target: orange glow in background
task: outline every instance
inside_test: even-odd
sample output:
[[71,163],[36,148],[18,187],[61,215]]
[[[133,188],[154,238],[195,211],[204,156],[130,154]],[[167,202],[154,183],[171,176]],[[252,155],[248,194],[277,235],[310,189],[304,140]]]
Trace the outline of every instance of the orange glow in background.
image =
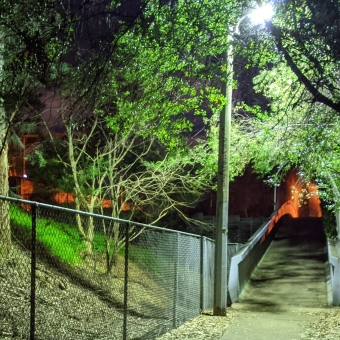
[[[267,235],[272,231],[276,223],[285,215],[289,215],[293,218],[313,217],[318,218],[322,217],[321,202],[318,193],[317,186],[312,182],[307,185],[300,180],[296,171],[292,171],[287,175],[285,183],[281,184],[281,190],[285,185],[285,193],[280,201],[282,205],[279,209],[276,215],[272,217],[267,231],[261,239],[260,244],[265,240]],[[286,201],[282,204],[282,199],[286,199]]]
[[298,213],[298,217],[322,217],[322,212],[320,204],[321,202],[319,198],[317,186],[312,182],[305,184],[302,182],[296,170],[291,172],[287,174],[285,182],[286,190],[285,201],[291,200],[295,207],[295,209]]
[[[74,197],[73,193],[67,193],[62,191],[57,193],[53,196],[53,199],[60,204],[73,204],[74,202]],[[111,200],[105,199],[104,200],[103,198],[102,203],[103,208],[110,208],[112,207],[112,203]],[[122,203],[121,210],[124,211],[129,211],[130,209],[130,204],[125,202],[124,203],[122,199],[121,201],[121,205]]]

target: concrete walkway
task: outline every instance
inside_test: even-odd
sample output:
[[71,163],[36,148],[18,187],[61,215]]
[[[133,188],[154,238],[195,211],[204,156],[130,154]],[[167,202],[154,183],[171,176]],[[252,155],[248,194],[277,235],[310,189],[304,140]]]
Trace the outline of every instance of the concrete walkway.
[[308,219],[291,219],[281,226],[261,262],[253,274],[249,283],[240,299],[240,303],[236,303],[230,308],[242,310],[243,318],[234,321],[220,340],[294,340],[303,339],[302,333],[306,325],[315,318],[307,313],[315,311],[325,311],[329,308],[327,302],[327,291],[325,265],[326,258],[325,249],[326,242],[320,219]]

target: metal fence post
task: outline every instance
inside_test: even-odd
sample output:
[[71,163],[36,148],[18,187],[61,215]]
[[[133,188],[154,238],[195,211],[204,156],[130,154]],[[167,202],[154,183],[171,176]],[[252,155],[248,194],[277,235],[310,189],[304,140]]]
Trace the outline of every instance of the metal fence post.
[[30,340],[35,340],[35,317],[36,305],[35,307],[36,299],[35,295],[36,291],[36,236],[37,214],[37,208],[38,204],[36,203],[31,205],[32,217],[32,228],[31,239],[32,237],[31,244],[31,283],[30,306]]
[[204,310],[204,269],[204,255],[205,251],[204,246],[205,238],[202,236],[200,236],[200,312],[202,313]]
[[174,272],[174,290],[173,309],[173,328],[177,328],[177,313],[178,293],[178,263],[179,243],[179,235],[180,234],[176,233],[176,238],[175,253]]
[[123,340],[127,340],[127,324],[128,304],[128,275],[129,255],[129,235],[130,223],[126,223],[125,226],[125,257],[124,280],[124,306],[123,327]]

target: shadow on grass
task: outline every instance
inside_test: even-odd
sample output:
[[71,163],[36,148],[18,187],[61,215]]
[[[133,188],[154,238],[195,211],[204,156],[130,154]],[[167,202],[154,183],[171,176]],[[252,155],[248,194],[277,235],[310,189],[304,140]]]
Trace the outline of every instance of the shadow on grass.
[[[111,278],[108,274],[100,274],[94,271],[86,273],[82,270],[77,268],[77,266],[72,266],[62,261],[59,257],[52,255],[43,243],[36,240],[36,253],[37,261],[67,277],[70,283],[76,286],[87,290],[95,295],[108,306],[117,309],[117,311],[123,314],[125,311],[125,307],[123,301],[123,294],[121,299],[114,297],[108,289],[105,289],[105,281]],[[12,240],[25,250],[32,251],[32,241],[31,230],[23,227],[14,223],[11,224],[12,236]],[[134,308],[129,305],[126,311],[130,316],[134,316],[145,319],[166,319],[160,315],[161,310],[152,312],[156,307],[150,305],[149,309],[152,313],[148,314],[139,312]],[[144,304],[147,308],[148,303],[146,302]],[[97,279],[97,283],[93,281]],[[124,277],[120,280],[123,281]],[[144,310],[148,310],[145,307]]]

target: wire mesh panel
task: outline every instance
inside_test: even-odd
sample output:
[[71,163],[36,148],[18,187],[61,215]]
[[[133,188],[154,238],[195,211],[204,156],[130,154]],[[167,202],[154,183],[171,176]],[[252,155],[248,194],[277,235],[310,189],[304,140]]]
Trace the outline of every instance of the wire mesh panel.
[[210,309],[212,305],[214,243],[210,240],[197,236],[88,213],[21,200],[1,197],[0,202],[1,216],[0,235],[0,339],[45,339],[43,340],[66,339],[78,340],[97,339],[153,339],[198,315],[202,309]]
[[214,261],[215,257],[215,243],[211,240],[203,236],[202,243],[202,289],[202,312],[207,311],[213,309],[214,299],[214,271],[215,265]]
[[136,237],[130,236],[131,242],[129,246],[129,261],[128,310],[128,314],[140,317],[134,320],[130,318],[128,321],[128,339],[152,339],[165,332],[173,328],[173,306],[176,299],[175,280],[175,276],[177,269],[177,234],[146,228],[134,227],[130,234],[139,235]]
[[233,223],[229,223],[228,226],[228,243],[239,242],[239,222],[235,222]]
[[0,339],[10,339],[14,338],[23,339],[29,337],[31,320],[30,316],[31,314],[31,252],[32,240],[31,236],[32,228],[32,224],[31,211],[26,211],[27,207],[0,200],[1,219],[0,236]]
[[[66,211],[61,211],[40,206],[37,227],[37,253],[36,288],[36,339],[122,339],[123,329],[124,271],[124,228],[112,221],[104,219],[100,216],[89,216]],[[116,245],[113,240],[117,240]]]
[[138,314],[140,318],[135,325],[132,319],[128,324],[128,339],[154,339],[175,327],[200,314],[200,238],[169,231],[152,229],[147,228],[143,230],[139,229],[139,236],[129,245],[129,269],[128,308],[129,314]]
[[266,219],[262,218],[242,218],[238,221],[229,223],[228,228],[228,242],[233,243],[246,243],[249,239],[258,229]]
[[177,272],[176,284],[175,288],[177,296],[176,297],[176,302],[174,318],[174,325],[178,326],[200,314],[200,282],[201,272],[200,249],[201,245],[200,238],[182,234],[178,234]]

